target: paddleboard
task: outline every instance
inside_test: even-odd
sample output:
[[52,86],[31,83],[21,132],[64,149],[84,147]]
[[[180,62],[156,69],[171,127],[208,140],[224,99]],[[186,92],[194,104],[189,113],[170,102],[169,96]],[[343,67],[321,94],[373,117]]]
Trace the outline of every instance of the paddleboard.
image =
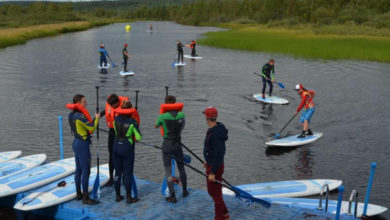
[[8,161],[16,158],[20,156],[22,152],[23,151],[9,151],[5,152],[0,152],[0,163]]
[[253,94],[253,98],[254,98],[259,101],[261,101],[265,103],[276,104],[287,104],[289,103],[288,100],[281,98],[277,96],[270,96],[266,94],[265,97],[265,99],[262,98],[262,94],[260,93],[256,94]]
[[6,176],[0,180],[0,198],[3,197],[19,193],[33,189],[47,184],[72,174],[75,170],[75,157],[49,163],[15,174]]
[[[314,179],[310,180],[300,180],[284,181],[272,182],[258,183],[242,185],[234,186],[247,192],[253,196],[257,198],[274,197],[299,197],[304,196],[319,195],[322,187],[324,184],[328,184],[330,191],[338,188],[342,184],[342,180],[320,179]],[[235,193],[227,188],[223,188],[223,194],[230,195],[235,195]]]
[[37,166],[42,164],[47,159],[46,154],[34,154],[36,155],[32,155],[15,159],[2,163],[0,167],[0,179],[1,179],[9,175],[19,173]]
[[[76,198],[76,191],[74,179],[74,174],[65,178],[56,181],[52,183],[34,190],[25,197],[17,202],[14,206],[14,208],[19,210],[26,211],[44,208],[60,204],[71,200]],[[108,182],[109,178],[109,173],[108,164],[103,164],[105,165],[100,165],[99,170],[100,186],[104,185]],[[91,192],[94,184],[97,173],[97,167],[93,167],[91,171],[89,179],[89,186],[88,190]],[[58,187],[57,184],[62,181],[65,181],[66,185],[63,187]]]
[[[311,199],[291,198],[269,198],[270,202],[273,203],[281,204],[286,205],[290,207],[295,207],[313,209],[317,209],[319,204],[319,199]],[[367,215],[370,216],[378,215],[383,213],[387,211],[387,208],[385,207],[372,204],[368,204]],[[333,200],[329,200],[328,203],[328,212],[336,215],[337,201]],[[343,201],[341,207],[341,215],[346,214],[347,214],[348,210],[348,201]],[[363,211],[364,203],[358,203],[357,216],[358,217],[362,216]],[[352,203],[352,207],[351,209],[353,215],[354,211],[355,203]],[[322,203],[324,208],[325,203],[325,199],[324,198]]]
[[193,59],[203,59],[203,57],[197,56],[193,57],[195,56],[188,55],[184,55],[184,58]]
[[174,65],[175,66],[185,66],[186,65],[185,61],[184,63],[179,63],[175,62]]
[[298,138],[299,134],[283,138],[277,139],[270,141],[266,142],[265,144],[271,147],[292,147],[304,145],[311,143],[317,140],[323,136],[323,133],[319,132],[314,132],[313,135],[304,137],[305,138]]
[[103,66],[97,65],[97,68],[100,69],[106,69],[110,68],[110,64],[108,63],[107,62],[107,66]]
[[125,71],[121,71],[118,73],[122,76],[131,76],[135,75],[135,73],[131,71],[123,72]]

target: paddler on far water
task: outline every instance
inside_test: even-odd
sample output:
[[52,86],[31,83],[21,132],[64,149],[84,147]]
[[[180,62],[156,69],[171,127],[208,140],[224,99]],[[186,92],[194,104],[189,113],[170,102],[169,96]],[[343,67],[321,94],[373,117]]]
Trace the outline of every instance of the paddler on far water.
[[153,26],[154,25],[150,24],[150,29],[149,27],[150,32],[153,32]]
[[129,100],[125,100],[122,104],[121,109],[116,109],[115,112],[118,116],[116,116],[114,122],[115,138],[114,143],[113,150],[115,173],[115,181],[116,201],[120,202],[123,198],[120,193],[120,189],[122,181],[122,175],[126,191],[126,195],[127,203],[134,203],[140,200],[137,198],[133,198],[131,193],[132,191],[132,184],[134,164],[135,155],[135,151],[134,149],[136,141],[140,141],[142,137],[139,131],[138,122],[131,117],[137,111],[135,108],[131,108],[132,106]]
[[209,177],[206,179],[208,192],[212,198],[215,204],[215,220],[225,220],[230,218],[228,211],[223,199],[222,194],[222,185],[215,182],[215,179],[222,183],[222,176],[224,172],[224,157],[226,148],[225,143],[228,138],[228,131],[222,123],[216,121],[218,114],[217,109],[213,107],[207,107],[203,113],[205,115],[208,128],[205,139],[203,152],[206,163],[203,165],[206,169],[206,174]]
[[[68,117],[69,124],[71,128],[71,131],[75,138],[74,139],[72,146],[75,156],[76,169],[75,174],[75,184],[77,195],[76,200],[82,200],[83,205],[84,204],[94,205],[100,202],[89,198],[89,194],[88,190],[89,184],[89,179],[91,163],[91,154],[90,152],[91,138],[90,134],[96,130],[99,120],[100,116],[99,112],[95,114],[95,119],[92,121],[90,114],[86,108],[87,104],[85,96],[77,93],[73,98],[73,104],[67,104],[66,107],[72,110]],[[82,193],[81,190],[81,184],[82,186]]]
[[311,118],[315,111],[314,103],[313,100],[315,93],[314,91],[310,91],[304,88],[301,84],[297,84],[295,89],[300,97],[301,97],[301,102],[296,111],[295,114],[298,114],[300,110],[304,107],[305,107],[305,109],[301,116],[300,121],[302,123],[303,127],[302,133],[297,137],[299,138],[303,138],[307,136],[305,135],[313,135],[313,133],[309,127],[309,125]]
[[266,86],[267,82],[269,86],[269,96],[272,96],[273,84],[275,76],[275,72],[274,68],[275,60],[273,59],[271,59],[267,62],[269,63],[264,64],[262,68],[262,86],[263,84],[262,91],[262,98],[265,99],[265,94]]
[[196,57],[197,56],[196,53],[196,41],[194,40],[193,39],[189,45],[185,45],[190,48],[191,48],[191,55],[192,57]]
[[187,190],[187,178],[185,170],[184,165],[181,161],[184,161],[184,157],[182,147],[180,143],[181,141],[181,133],[184,128],[185,124],[185,114],[180,110],[184,107],[182,103],[176,103],[176,98],[173,96],[166,96],[165,100],[165,104],[160,107],[160,114],[157,119],[155,124],[155,128],[162,127],[163,142],[162,147],[162,152],[163,162],[169,190],[170,196],[165,199],[169,202],[173,203],[177,202],[174,190],[174,177],[172,177],[172,170],[171,163],[172,155],[178,159],[177,164],[179,171],[180,176],[180,180],[182,184],[183,192],[182,196],[184,197],[188,196],[189,192]]
[[[184,62],[183,57],[184,56],[183,53],[183,49],[184,45],[179,41],[181,40],[177,40],[176,45],[177,43],[177,47],[178,59],[177,63],[183,63]],[[181,59],[181,62],[180,61]]]
[[127,63],[129,58],[130,60],[130,55],[128,54],[127,49],[128,44],[126,43],[125,42],[124,47],[122,50],[123,59],[124,61],[123,60],[124,68],[124,72],[128,72],[127,67]]
[[[100,55],[100,67],[108,67],[107,66],[107,58],[105,57],[109,57],[109,56],[106,50],[105,49],[104,44],[100,44],[100,47],[98,51]],[[104,66],[103,65],[104,63]]]

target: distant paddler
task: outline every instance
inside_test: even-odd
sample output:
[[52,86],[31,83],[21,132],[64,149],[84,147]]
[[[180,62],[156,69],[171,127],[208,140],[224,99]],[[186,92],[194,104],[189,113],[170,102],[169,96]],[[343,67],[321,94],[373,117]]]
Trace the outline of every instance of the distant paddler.
[[[179,41],[181,40],[177,40],[176,45],[177,43],[177,49],[178,59],[177,63],[183,63],[184,63],[183,56],[184,56],[183,53],[183,49],[184,45]],[[181,59],[181,62],[180,61]]]
[[107,67],[107,58],[105,57],[109,57],[108,53],[105,48],[104,44],[100,44],[100,47],[98,51],[100,55],[100,67]]
[[130,60],[130,55],[128,54],[127,49],[128,44],[126,43],[125,43],[123,48],[122,51],[124,68],[124,72],[128,72],[127,68],[127,64],[129,58]]
[[154,25],[150,24],[149,31],[152,32],[153,32],[153,26]]
[[274,68],[275,60],[273,59],[271,59],[267,62],[269,63],[264,64],[262,68],[262,86],[263,84],[262,91],[262,98],[265,99],[265,95],[266,85],[268,82],[269,88],[269,96],[272,96],[273,84],[275,77],[275,72]]
[[190,44],[186,45],[188,47],[191,49],[191,55],[192,57],[196,57],[197,56],[196,51],[196,41],[194,40],[192,40]]
[[305,109],[301,116],[300,121],[302,123],[303,127],[302,133],[297,137],[299,138],[303,138],[307,136],[305,135],[313,135],[313,133],[309,127],[309,125],[311,118],[315,111],[314,103],[313,100],[315,93],[314,91],[310,91],[306,89],[301,85],[303,84],[297,84],[295,89],[300,97],[301,97],[301,102],[296,111],[295,114],[298,114],[300,110],[304,107],[305,107]]

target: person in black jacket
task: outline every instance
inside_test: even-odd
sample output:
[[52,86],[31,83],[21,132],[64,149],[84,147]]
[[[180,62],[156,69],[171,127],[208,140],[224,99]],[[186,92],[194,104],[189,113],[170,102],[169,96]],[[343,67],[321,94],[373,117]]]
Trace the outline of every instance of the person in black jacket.
[[224,167],[225,143],[228,138],[228,131],[222,123],[216,121],[218,114],[217,109],[213,107],[207,107],[203,113],[204,113],[206,117],[206,121],[209,128],[207,132],[204,144],[204,148],[203,152],[206,163],[204,165],[206,169],[206,173],[208,177],[206,181],[209,195],[211,196],[215,204],[215,220],[222,220],[229,219],[228,210],[224,202],[222,195],[222,185],[215,182],[215,179],[222,183],[222,176],[224,171]]

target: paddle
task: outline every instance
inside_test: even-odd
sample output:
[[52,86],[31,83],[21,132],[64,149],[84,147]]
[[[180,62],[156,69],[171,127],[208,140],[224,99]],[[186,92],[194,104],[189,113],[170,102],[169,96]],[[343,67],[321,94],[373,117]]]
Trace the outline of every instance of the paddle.
[[[174,140],[182,146],[188,151],[203,164],[205,164],[205,161],[204,161],[192,151],[186,146],[182,143],[176,139]],[[223,178],[222,179],[223,181],[230,186],[232,186],[230,183]]]
[[135,109],[138,110],[138,98],[139,90],[136,90],[136,98],[135,105]]
[[[285,88],[285,85],[284,84],[280,82],[274,81],[275,84],[276,82],[279,86],[280,87],[283,89]],[[254,74],[259,76],[264,77],[268,80],[272,82],[270,79],[262,75],[255,72],[254,73]]]
[[64,180],[60,182],[55,185],[56,186],[51,187],[48,189],[40,193],[28,201],[27,201],[22,204],[23,206],[33,201],[37,198],[43,194],[52,190],[58,187],[64,187],[66,185],[66,181]]
[[284,126],[274,137],[276,139],[280,137],[280,134],[287,126],[295,117],[297,114],[298,113],[295,113]]
[[[100,185],[99,168],[99,163],[100,165],[99,156],[99,125],[98,123],[97,130],[97,138],[98,142],[97,153],[97,174],[95,179],[93,188],[92,192],[92,196],[95,200],[99,199],[100,195]],[[96,112],[99,113],[99,88],[100,87],[96,86]]]
[[[271,203],[270,202],[266,200],[260,199],[254,197],[248,193],[240,189],[230,185],[227,185],[217,180],[215,180],[215,182],[222,185],[222,186],[227,188],[234,192],[239,199],[242,200],[241,198],[243,198],[252,201],[250,202],[255,202],[260,204],[267,208],[271,207]],[[170,156],[177,161],[182,163],[186,166],[198,173],[206,177],[207,178],[208,176],[204,173],[196,168],[190,165],[179,159],[173,155]],[[162,148],[152,144],[139,141],[141,142],[138,142],[148,146],[154,147],[154,148],[162,150]],[[246,200],[245,203],[247,203]]]
[[176,54],[178,53],[176,53],[173,60],[172,64],[171,64],[173,68],[175,67],[176,59]]

